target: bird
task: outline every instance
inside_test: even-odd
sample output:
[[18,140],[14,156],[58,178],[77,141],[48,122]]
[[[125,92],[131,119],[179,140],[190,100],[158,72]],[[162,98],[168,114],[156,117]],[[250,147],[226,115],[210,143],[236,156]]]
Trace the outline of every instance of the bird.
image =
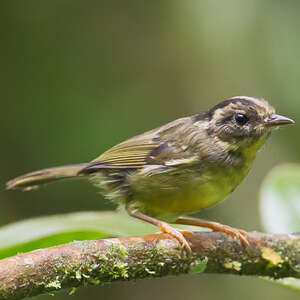
[[26,191],[36,189],[39,185],[53,181],[68,178],[85,178],[99,187],[105,197],[120,205],[124,206],[129,215],[159,227],[163,233],[167,233],[178,240],[187,252],[191,253],[191,247],[185,237],[185,231],[175,228],[171,224],[183,224],[209,228],[214,231],[227,233],[240,241],[244,245],[249,245],[249,239],[246,231],[215,222],[185,217],[221,202],[229,196],[247,175],[250,169],[258,151],[269,136],[273,129],[283,125],[295,123],[292,119],[276,114],[274,109],[265,99],[245,96],[237,96],[224,100],[205,112],[177,119],[157,128],[128,139],[111,148],[90,162],[49,168],[29,173],[11,180],[7,184],[7,190],[20,189]]

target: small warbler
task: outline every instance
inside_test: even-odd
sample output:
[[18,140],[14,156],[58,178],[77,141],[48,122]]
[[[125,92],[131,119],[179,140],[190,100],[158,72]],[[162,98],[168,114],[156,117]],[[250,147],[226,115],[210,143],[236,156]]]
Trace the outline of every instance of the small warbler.
[[226,198],[240,183],[248,173],[258,150],[263,145],[273,128],[286,124],[295,123],[291,119],[275,114],[275,110],[264,99],[242,96],[238,96],[225,100],[204,113],[181,118],[155,129],[129,139],[113,147],[91,162],[87,163],[63,166],[36,171],[16,178],[7,183],[7,188],[28,190],[35,189],[37,185],[60,179],[78,177],[86,178],[101,188],[106,197],[120,204],[125,205],[127,212],[132,216],[160,227],[161,231],[169,234],[178,239],[186,250],[190,252],[191,248],[181,231],[172,227],[169,223],[174,223],[206,227],[216,231],[224,232],[238,238],[243,243],[248,245],[247,232],[214,222],[204,221],[197,219],[179,218],[184,214],[194,213],[204,208],[210,207]]

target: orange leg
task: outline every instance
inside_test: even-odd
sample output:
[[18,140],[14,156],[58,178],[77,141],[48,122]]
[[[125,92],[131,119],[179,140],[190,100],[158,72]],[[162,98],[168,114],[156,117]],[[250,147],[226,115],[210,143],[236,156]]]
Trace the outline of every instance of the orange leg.
[[225,225],[215,222],[199,220],[200,219],[192,219],[180,218],[175,222],[178,224],[189,225],[202,227],[211,229],[212,231],[221,232],[228,234],[240,240],[245,246],[249,246],[248,235],[245,231],[239,229],[233,228],[227,225]]
[[139,219],[152,224],[159,227],[161,231],[161,232],[170,234],[172,236],[178,240],[182,245],[185,250],[190,254],[192,253],[191,247],[183,235],[183,232],[185,235],[188,231],[182,231],[182,232],[179,230],[174,228],[167,223],[148,216],[142,213],[137,210],[133,210],[127,209],[128,213],[132,216]]

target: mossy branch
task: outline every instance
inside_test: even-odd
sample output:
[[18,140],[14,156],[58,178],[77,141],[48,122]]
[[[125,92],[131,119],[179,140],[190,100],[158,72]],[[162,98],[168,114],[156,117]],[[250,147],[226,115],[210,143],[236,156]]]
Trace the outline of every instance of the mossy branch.
[[293,277],[300,278],[300,235],[294,234],[266,234],[255,232],[249,233],[251,247],[245,247],[237,240],[223,233],[196,232],[198,233],[186,235],[194,253],[192,257],[187,257],[178,242],[167,234],[160,234],[100,240],[82,241],[41,249],[0,260],[0,299],[19,299],[44,293],[56,291],[67,288],[75,288],[80,286],[102,284],[120,280],[132,280],[173,275],[201,273],[223,273],[245,275],[269,276],[275,278]]

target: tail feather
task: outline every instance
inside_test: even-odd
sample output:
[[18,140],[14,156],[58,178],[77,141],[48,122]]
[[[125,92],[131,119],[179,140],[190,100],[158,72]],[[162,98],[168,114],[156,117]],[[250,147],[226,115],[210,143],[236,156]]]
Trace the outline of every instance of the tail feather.
[[88,163],[79,164],[69,165],[51,168],[41,170],[29,173],[11,180],[7,182],[6,187],[8,190],[17,189],[21,189],[25,191],[36,189],[38,185],[65,178],[71,178],[79,176],[84,176],[79,172],[90,164]]

